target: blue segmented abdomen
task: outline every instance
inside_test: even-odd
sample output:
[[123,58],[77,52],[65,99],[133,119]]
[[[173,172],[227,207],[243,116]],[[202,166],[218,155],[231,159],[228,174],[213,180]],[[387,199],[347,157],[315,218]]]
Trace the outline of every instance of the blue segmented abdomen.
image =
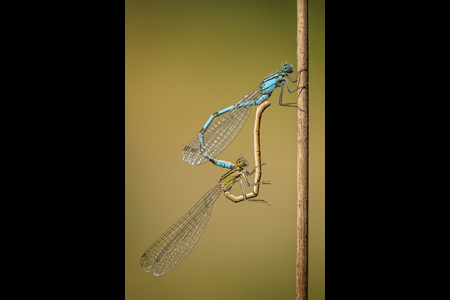
[[[227,111],[224,113],[215,117],[213,113],[209,118],[207,122],[202,128],[202,142],[204,146],[204,153],[212,157],[215,157],[223,151],[239,133],[246,121],[253,105],[243,106],[239,106],[239,103],[250,102],[257,99],[261,96],[260,87],[259,87],[254,90],[245,96],[236,104],[217,112],[217,113]],[[193,165],[201,164],[209,160],[201,155],[200,148],[200,139],[198,133],[184,148],[182,152],[182,159]]]
[[235,105],[233,105],[226,108],[211,115],[207,122],[206,123],[203,127],[204,130],[206,130],[209,126],[214,118],[227,112],[233,110],[231,109],[235,108]]
[[212,162],[214,164],[220,167],[230,169],[235,169],[236,167],[236,165],[228,161],[220,160],[215,159],[215,158],[210,156],[206,154],[205,157],[206,158]]
[[184,148],[182,152],[182,159],[188,162],[192,165],[200,164],[209,161],[208,156],[213,158],[218,155],[227,147],[240,131],[245,123],[252,107],[260,104],[269,98],[274,89],[279,86],[284,77],[284,72],[278,72],[263,80],[260,86],[245,96],[237,103],[219,111],[211,115],[200,131]]
[[258,105],[262,103],[262,102],[266,100],[271,96],[269,95],[262,95],[257,99],[250,101],[248,101],[241,103],[237,105],[238,108],[246,106]]

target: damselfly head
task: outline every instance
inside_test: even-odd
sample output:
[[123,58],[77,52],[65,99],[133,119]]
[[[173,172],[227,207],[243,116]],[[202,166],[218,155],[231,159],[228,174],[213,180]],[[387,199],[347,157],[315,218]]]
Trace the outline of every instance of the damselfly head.
[[288,63],[289,64],[284,64],[282,67],[282,71],[286,73],[293,73],[294,69],[292,65]]
[[242,157],[240,158],[236,161],[236,165],[239,167],[244,167],[248,165],[248,163],[246,159]]

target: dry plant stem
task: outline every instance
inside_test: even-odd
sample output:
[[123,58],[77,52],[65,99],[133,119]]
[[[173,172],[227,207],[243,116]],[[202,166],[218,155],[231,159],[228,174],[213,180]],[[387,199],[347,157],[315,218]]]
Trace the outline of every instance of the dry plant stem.
[[[297,99],[297,107],[302,110],[297,110],[297,213],[297,232],[296,289],[297,293],[296,300],[306,300],[308,297],[308,209],[308,113],[308,87],[298,90]],[[309,71],[308,66],[308,0],[297,0],[297,70],[306,70],[297,74],[297,87],[308,85],[308,75]]]

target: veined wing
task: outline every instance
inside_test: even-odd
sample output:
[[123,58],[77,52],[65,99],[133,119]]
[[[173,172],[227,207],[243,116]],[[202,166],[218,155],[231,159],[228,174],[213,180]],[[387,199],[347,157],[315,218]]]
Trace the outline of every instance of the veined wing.
[[208,192],[185,214],[167,230],[145,251],[140,260],[140,264],[146,272],[152,271],[157,276],[161,275],[169,271],[179,264],[188,254],[194,246],[204,230],[211,214],[215,201],[222,192],[218,184]]
[[[213,157],[219,155],[233,140],[239,133],[246,121],[253,105],[238,107],[239,104],[245,102],[254,100],[261,96],[261,88],[259,87],[254,90],[242,98],[239,102],[234,105],[236,107],[219,116],[215,117],[203,135],[203,139],[205,147],[205,153]],[[182,152],[182,159],[193,165],[201,164],[208,160],[200,154],[200,145],[198,133],[184,148]]]

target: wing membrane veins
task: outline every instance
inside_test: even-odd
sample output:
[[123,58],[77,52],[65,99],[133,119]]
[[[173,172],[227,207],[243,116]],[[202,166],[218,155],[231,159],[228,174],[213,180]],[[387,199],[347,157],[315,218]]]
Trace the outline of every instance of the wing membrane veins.
[[156,276],[161,275],[169,271],[181,262],[188,254],[195,245],[205,228],[212,212],[215,201],[222,192],[218,184],[209,191],[185,214],[180,218],[153,243],[142,255],[140,263],[146,272],[152,271]]
[[[241,107],[236,106],[241,103],[257,99],[261,94],[261,88],[259,87],[254,90],[242,98],[239,102],[233,106],[237,107],[213,119],[203,136],[206,153],[214,157],[219,154],[227,147],[240,131],[248,118],[252,105]],[[187,144],[182,153],[182,159],[193,165],[201,164],[208,160],[200,154],[200,144],[198,134]]]

